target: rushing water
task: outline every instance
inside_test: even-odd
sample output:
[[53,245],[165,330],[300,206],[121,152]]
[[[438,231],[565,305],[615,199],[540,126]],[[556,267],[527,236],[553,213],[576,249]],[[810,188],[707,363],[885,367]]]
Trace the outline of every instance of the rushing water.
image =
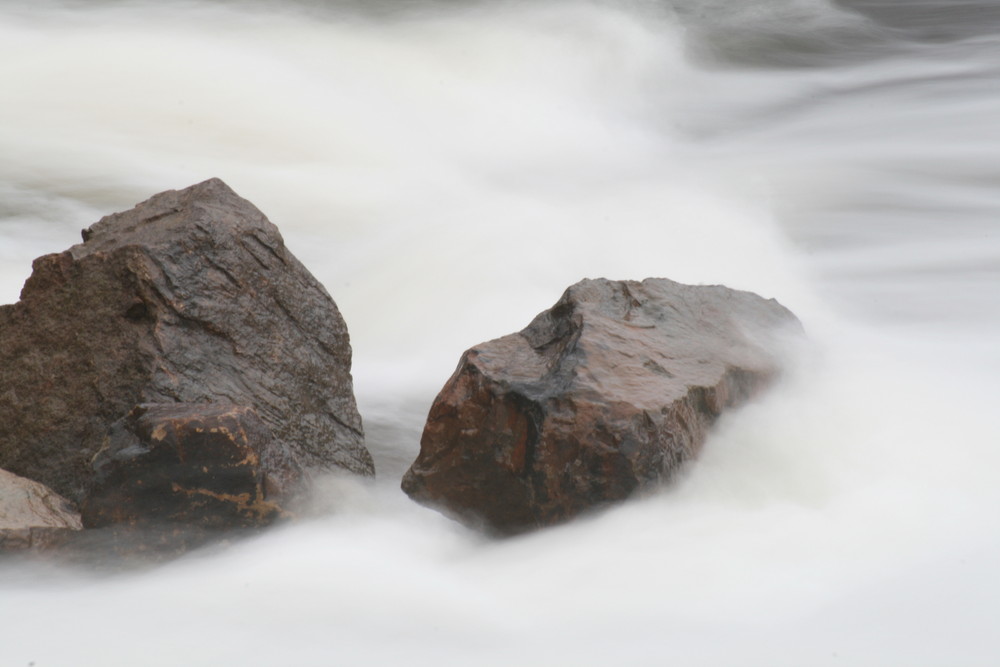
[[[220,552],[197,554],[152,571],[109,577],[19,563],[0,564],[0,664],[17,666],[248,665],[994,665],[1000,650],[999,512],[1000,278],[1000,3],[989,0],[669,0],[490,2],[0,2],[0,301],[14,302],[34,257],[75,244],[80,228],[159,192],[218,176],[264,211],[339,303],[353,335],[356,389],[380,477],[375,484],[331,480],[316,517]],[[780,299],[803,319],[812,343],[781,387],[720,423],[698,464],[673,488],[572,525],[513,540],[490,542],[405,499],[398,477],[415,456],[425,411],[466,346],[519,329],[582,276],[729,284]]]

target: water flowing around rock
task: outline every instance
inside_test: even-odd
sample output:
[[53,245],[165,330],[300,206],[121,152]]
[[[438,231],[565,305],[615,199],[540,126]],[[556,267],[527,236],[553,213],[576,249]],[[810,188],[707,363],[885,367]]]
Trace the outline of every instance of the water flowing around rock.
[[[35,258],[78,243],[79,229],[162,190],[219,176],[277,223],[288,247],[333,296],[350,327],[354,386],[379,480],[336,477],[321,487],[330,515],[278,529],[231,549],[121,580],[36,575],[36,567],[0,563],[0,665],[126,667],[153,662],[201,667],[297,664],[573,667],[620,665],[991,665],[1000,653],[999,513],[1000,279],[1000,67],[1000,4],[995,0],[538,0],[527,2],[472,0],[128,0],[0,2],[0,185],[0,303],[14,303]],[[721,284],[775,298],[803,320],[812,351],[763,396],[717,420],[698,460],[660,492],[642,493],[595,516],[508,540],[489,540],[406,498],[398,483],[416,457],[429,408],[466,348],[523,327],[584,276],[618,278],[665,276],[687,284]]]
[[747,402],[778,374],[777,339],[799,324],[793,315],[776,301],[719,286],[687,286],[669,280],[617,281],[587,279],[569,288],[554,307],[540,314],[525,330],[469,349],[430,410],[418,458],[403,479],[403,489],[413,497],[496,532],[511,533],[565,521],[587,510],[627,498],[640,489],[668,478],[701,450],[708,428],[725,409]]

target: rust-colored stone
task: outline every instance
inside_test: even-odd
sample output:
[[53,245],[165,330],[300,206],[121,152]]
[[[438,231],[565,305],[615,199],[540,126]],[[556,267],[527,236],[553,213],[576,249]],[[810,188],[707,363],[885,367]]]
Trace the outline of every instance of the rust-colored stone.
[[[138,406],[112,428],[107,444],[95,457],[96,476],[81,509],[85,527],[92,528],[120,524],[127,525],[172,522],[207,528],[244,527],[267,524],[282,515],[281,496],[267,490],[291,487],[300,473],[290,459],[280,460],[282,453],[271,432],[251,408],[218,404],[148,404]],[[261,464],[270,458],[270,466]]]
[[780,369],[774,347],[785,330],[801,331],[797,319],[776,301],[719,286],[687,286],[663,279],[633,281],[585,280],[569,288],[553,308],[539,315],[525,330],[469,349],[431,408],[421,442],[421,453],[403,479],[403,489],[413,498],[495,533],[515,533],[565,521],[586,511],[627,498],[639,489],[662,482],[699,453],[708,429],[722,411],[745,402],[773,380]]

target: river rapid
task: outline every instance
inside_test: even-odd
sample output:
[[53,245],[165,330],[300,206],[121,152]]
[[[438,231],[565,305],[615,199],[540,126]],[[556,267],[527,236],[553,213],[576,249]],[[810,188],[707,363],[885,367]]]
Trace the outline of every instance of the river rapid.
[[[331,478],[308,519],[227,548],[197,553],[155,569],[114,575],[14,561],[0,562],[0,663],[13,666],[334,665],[994,665],[1000,646],[995,628],[1000,608],[1000,420],[1000,23],[1000,2],[981,0],[564,0],[474,2],[68,1],[0,2],[0,303],[15,302],[33,258],[77,243],[81,228],[160,192],[218,176],[267,215],[340,306],[353,337],[355,390],[379,476],[374,483]],[[729,285],[776,298],[798,314],[810,336],[785,379],[763,399],[722,419],[697,463],[671,487],[584,520],[516,539],[490,541],[405,498],[397,484],[416,454],[426,410],[466,347],[522,328],[578,279],[602,277]]]

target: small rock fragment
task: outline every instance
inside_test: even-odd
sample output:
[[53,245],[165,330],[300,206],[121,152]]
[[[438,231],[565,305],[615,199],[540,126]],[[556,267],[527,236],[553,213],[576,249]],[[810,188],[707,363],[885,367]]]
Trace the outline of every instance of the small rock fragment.
[[71,502],[39,483],[0,469],[0,552],[45,547],[52,538],[66,532],[75,532],[82,528],[80,515]]

